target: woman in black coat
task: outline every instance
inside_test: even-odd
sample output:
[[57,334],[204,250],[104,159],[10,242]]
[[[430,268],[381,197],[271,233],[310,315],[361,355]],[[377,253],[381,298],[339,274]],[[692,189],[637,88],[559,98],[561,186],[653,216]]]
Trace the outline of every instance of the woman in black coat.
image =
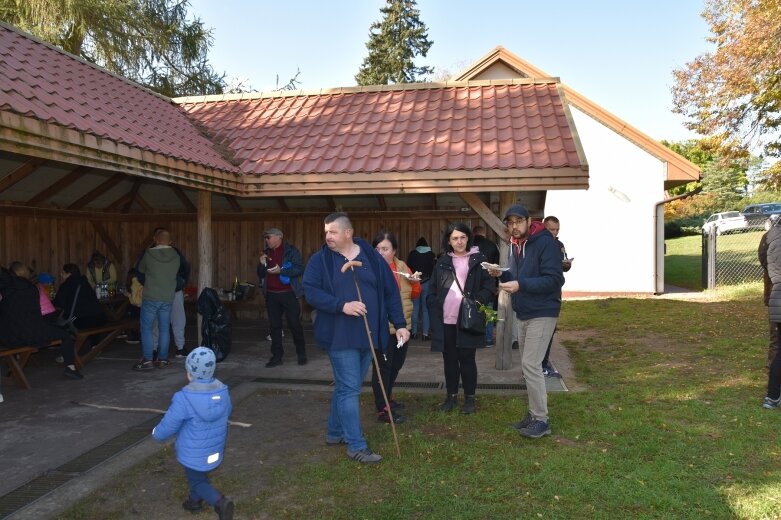
[[41,314],[38,288],[29,279],[29,269],[19,262],[13,262],[10,270],[0,268],[0,331],[0,348],[26,346],[45,347],[55,340],[62,340],[60,351],[66,366],[64,375],[72,379],[80,379],[84,376],[75,367],[74,343],[69,333],[45,320]]
[[[106,324],[106,317],[103,309],[98,301],[95,291],[89,283],[86,277],[82,275],[78,266],[74,264],[65,264],[61,273],[62,281],[57,291],[53,304],[58,308],[62,310],[65,317],[70,317],[72,307],[75,318],[74,325],[77,329],[98,327]],[[74,298],[76,303],[74,308]]]
[[449,224],[443,239],[443,254],[437,262],[430,281],[427,302],[431,319],[432,350],[443,354],[444,370],[448,397],[440,407],[441,411],[451,411],[457,404],[459,381],[463,384],[465,399],[460,413],[469,414],[476,412],[475,395],[477,383],[476,349],[485,347],[485,334],[473,335],[459,329],[457,325],[462,294],[455,282],[456,275],[465,294],[481,303],[493,302],[495,282],[479,264],[487,259],[472,243],[472,234],[470,228],[462,223]]

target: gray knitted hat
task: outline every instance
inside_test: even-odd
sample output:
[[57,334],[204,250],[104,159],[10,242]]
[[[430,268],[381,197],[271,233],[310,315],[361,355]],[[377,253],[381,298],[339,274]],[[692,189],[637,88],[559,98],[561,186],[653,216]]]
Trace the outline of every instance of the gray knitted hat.
[[213,378],[216,366],[216,358],[214,353],[211,349],[204,347],[196,347],[187,357],[185,363],[187,372],[191,375],[193,379],[208,380]]

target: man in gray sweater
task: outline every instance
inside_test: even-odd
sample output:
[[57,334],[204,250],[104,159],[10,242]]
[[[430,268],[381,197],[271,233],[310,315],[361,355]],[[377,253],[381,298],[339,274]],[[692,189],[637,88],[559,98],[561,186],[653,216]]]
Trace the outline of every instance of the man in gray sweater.
[[[158,229],[154,237],[155,245],[145,250],[138,264],[138,271],[144,274],[144,286],[142,304],[140,310],[140,327],[143,355],[140,361],[132,367],[135,371],[149,370],[155,367],[162,368],[169,366],[168,354],[170,339],[171,311],[176,287],[176,278],[180,265],[180,257],[178,253],[171,245],[170,233],[164,229]],[[159,329],[159,348],[157,361],[152,363],[154,346],[153,325],[156,319]]]

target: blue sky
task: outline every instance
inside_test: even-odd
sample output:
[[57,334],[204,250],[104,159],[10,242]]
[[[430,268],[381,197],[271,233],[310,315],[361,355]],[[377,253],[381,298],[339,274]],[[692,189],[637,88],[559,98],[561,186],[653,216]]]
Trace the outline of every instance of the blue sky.
[[[590,2],[581,0],[534,2],[526,0],[418,0],[418,8],[434,43],[426,58],[418,58],[418,63],[456,73],[500,45],[562,81],[655,139],[681,140],[697,136],[683,127],[683,118],[671,112],[672,71],[710,49],[708,28],[700,14],[704,7],[701,0],[598,0]],[[191,0],[190,12],[214,30],[215,43],[209,56],[215,69],[232,77],[247,77],[254,90],[273,90],[277,74],[282,85],[300,69],[300,89],[309,90],[355,85],[354,77],[365,56],[370,24],[379,19],[384,0],[344,0],[340,2],[305,0],[286,2],[259,0]]]

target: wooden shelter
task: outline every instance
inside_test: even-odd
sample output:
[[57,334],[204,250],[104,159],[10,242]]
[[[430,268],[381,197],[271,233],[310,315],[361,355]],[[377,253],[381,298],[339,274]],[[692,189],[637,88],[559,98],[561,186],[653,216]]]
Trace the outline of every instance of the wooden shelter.
[[392,229],[400,238],[400,255],[405,256],[420,235],[427,238],[436,251],[446,224],[457,219],[471,225],[485,222],[495,235],[505,234],[497,213],[517,200],[540,213],[548,189],[587,189],[589,169],[558,78],[529,78],[332,89],[314,92],[268,93],[168,99],[0,23],[0,265],[21,259],[41,271],[57,272],[65,262],[86,263],[94,249],[104,252],[123,272],[132,265],[158,225],[170,228],[176,244],[193,263],[193,278],[200,286],[228,286],[235,279],[253,281],[263,229],[279,226],[306,257],[322,244],[322,217],[335,210],[349,211],[359,234],[369,239],[380,229]]

